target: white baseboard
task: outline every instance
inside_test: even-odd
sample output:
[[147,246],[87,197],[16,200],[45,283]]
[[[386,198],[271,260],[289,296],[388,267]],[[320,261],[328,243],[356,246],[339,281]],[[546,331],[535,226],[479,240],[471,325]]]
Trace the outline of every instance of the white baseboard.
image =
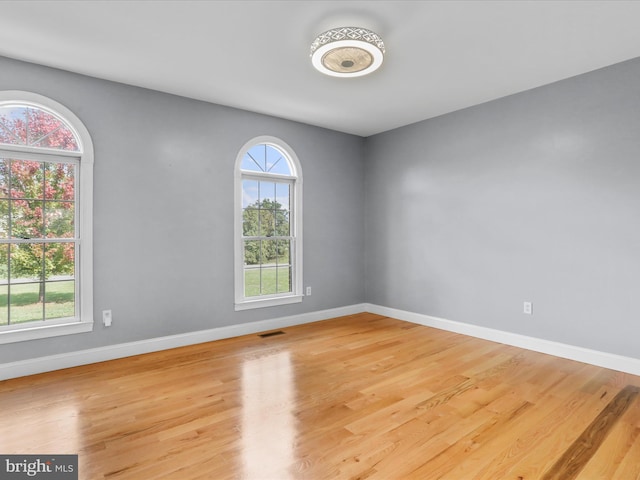
[[365,312],[373,313],[426,326],[505,344],[640,376],[640,359],[632,358],[493,329],[366,303],[354,305],[290,316],[222,327],[206,330],[150,339],[103,347],[0,364],[0,380],[19,377],[158,351],[255,333]]
[[0,380],[3,380],[115,359],[217,340],[239,336],[339,317],[363,312],[365,309],[363,304],[354,305],[290,316],[228,326],[211,329],[144,340],[42,357],[8,363],[0,364]]
[[576,361],[628,373],[635,375],[640,375],[640,359],[603,352],[551,341],[469,324],[434,317],[366,303],[364,307],[367,312],[373,313],[426,326],[505,344]]

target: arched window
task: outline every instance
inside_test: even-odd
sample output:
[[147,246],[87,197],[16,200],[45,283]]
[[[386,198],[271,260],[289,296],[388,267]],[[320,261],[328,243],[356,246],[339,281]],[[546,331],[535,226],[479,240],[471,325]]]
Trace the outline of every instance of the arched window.
[[14,91],[0,91],[0,343],[6,343],[89,331],[93,328],[92,281],[92,190],[93,148],[87,129],[73,113],[53,100],[33,93]]
[[293,150],[280,139],[265,136],[256,138],[246,143],[240,151],[236,160],[235,193],[235,309],[240,310],[298,302],[302,299],[302,176],[299,162]]

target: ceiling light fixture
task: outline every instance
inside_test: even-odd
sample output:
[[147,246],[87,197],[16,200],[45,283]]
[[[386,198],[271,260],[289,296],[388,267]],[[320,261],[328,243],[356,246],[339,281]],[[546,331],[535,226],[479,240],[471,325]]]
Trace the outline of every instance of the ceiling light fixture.
[[368,74],[378,69],[382,64],[385,51],[385,46],[379,35],[368,29],[357,27],[341,27],[328,30],[320,34],[312,43],[310,56],[314,67],[324,74],[337,77],[355,77]]

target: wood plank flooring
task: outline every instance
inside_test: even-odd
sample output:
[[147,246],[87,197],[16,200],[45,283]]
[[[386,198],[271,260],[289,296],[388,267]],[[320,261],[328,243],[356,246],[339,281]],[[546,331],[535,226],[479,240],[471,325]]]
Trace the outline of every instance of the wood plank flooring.
[[273,480],[302,479],[340,479],[561,480],[640,479],[640,377],[370,314],[361,314],[283,329],[284,334],[264,337],[252,335],[0,382],[0,454],[78,454],[81,480],[224,479]]

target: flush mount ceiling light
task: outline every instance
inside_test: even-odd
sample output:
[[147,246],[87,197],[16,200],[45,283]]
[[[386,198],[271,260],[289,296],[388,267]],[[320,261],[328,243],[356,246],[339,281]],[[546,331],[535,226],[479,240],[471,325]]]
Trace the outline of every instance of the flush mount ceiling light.
[[313,66],[324,74],[337,77],[355,77],[368,74],[378,69],[382,64],[385,51],[385,46],[379,35],[368,29],[357,27],[341,27],[328,30],[319,35],[311,45],[311,58]]

